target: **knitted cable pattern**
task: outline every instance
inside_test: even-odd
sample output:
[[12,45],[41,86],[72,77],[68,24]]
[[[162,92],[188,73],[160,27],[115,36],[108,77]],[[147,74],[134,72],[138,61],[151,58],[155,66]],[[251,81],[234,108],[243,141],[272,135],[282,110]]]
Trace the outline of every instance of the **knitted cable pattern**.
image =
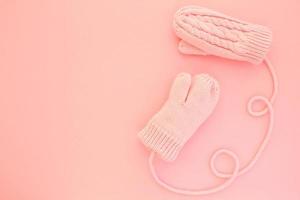
[[262,26],[240,21],[216,12],[205,8],[185,7],[176,12],[173,23],[175,32],[182,40],[207,53],[208,54],[238,60],[247,61],[256,64],[261,63],[270,47],[272,39],[272,32],[266,27]]

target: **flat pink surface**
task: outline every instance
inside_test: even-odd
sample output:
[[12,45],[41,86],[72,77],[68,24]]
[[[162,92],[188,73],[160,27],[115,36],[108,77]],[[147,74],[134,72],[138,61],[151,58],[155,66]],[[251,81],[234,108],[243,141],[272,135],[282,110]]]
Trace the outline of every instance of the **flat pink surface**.
[[[38,0],[16,1],[2,0],[0,4],[0,93],[0,200],[100,200],[140,199],[147,200],[159,199],[278,200],[285,199],[300,200],[300,130],[299,126],[300,104],[300,29],[299,25],[300,13],[300,2],[296,0],[277,1],[267,0],[236,1],[230,0],[179,0],[147,1],[136,0],[116,1],[104,1]],[[211,118],[203,125],[181,153],[177,161],[171,165],[157,161],[157,167],[163,179],[180,186],[194,188],[206,187],[223,181],[213,177],[208,168],[208,160],[212,152],[218,147],[228,147],[237,152],[243,165],[250,158],[262,137],[267,124],[267,117],[259,119],[248,116],[245,109],[248,98],[255,94],[269,94],[271,87],[270,78],[264,65],[258,66],[211,57],[195,57],[180,55],[176,48],[178,40],[173,33],[171,25],[173,14],[179,7],[189,4],[205,6],[244,20],[269,26],[274,32],[274,41],[269,56],[276,67],[280,82],[279,95],[275,104],[275,125],[272,140],[258,163],[252,171],[241,177],[226,191],[206,197],[184,197],[173,194],[157,186],[149,174],[147,163],[148,152],[137,139],[136,134],[160,107],[166,98],[171,82],[176,74],[183,71],[195,74],[205,72],[210,74],[220,81],[222,96],[216,110]],[[225,157],[219,164],[228,169],[233,164]]]

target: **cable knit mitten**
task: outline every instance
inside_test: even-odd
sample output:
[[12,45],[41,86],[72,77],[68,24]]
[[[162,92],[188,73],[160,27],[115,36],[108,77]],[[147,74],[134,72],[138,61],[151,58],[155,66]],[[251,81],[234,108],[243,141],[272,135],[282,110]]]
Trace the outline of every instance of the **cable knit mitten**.
[[248,23],[206,8],[195,6],[187,6],[178,10],[175,15],[173,24],[176,35],[180,38],[179,49],[183,54],[206,55],[213,55],[236,60],[247,61],[256,64],[262,63],[270,47],[272,38],[272,33],[270,29],[264,26]]
[[175,78],[168,99],[158,113],[153,116],[146,126],[138,135],[144,145],[161,156],[161,158],[167,161],[171,161],[175,160],[180,150],[196,131],[199,126],[207,119],[214,109],[219,98],[219,87],[218,82],[207,74],[201,74],[194,77],[192,82],[190,74],[182,73]]

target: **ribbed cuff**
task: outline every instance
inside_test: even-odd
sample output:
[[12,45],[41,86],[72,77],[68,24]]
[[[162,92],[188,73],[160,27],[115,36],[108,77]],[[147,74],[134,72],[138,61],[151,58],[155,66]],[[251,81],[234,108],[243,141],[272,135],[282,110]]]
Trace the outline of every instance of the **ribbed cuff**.
[[251,30],[247,33],[247,40],[248,41],[244,42],[243,48],[246,50],[249,61],[255,64],[258,64],[262,62],[266,56],[267,53],[270,48],[272,40],[272,32],[266,27],[258,25],[252,25]]
[[177,158],[178,154],[181,149],[183,145],[183,142],[177,138],[169,131],[153,122],[149,122],[144,129],[139,132],[138,136],[141,141],[146,147],[159,154],[162,159],[166,161],[173,161]]

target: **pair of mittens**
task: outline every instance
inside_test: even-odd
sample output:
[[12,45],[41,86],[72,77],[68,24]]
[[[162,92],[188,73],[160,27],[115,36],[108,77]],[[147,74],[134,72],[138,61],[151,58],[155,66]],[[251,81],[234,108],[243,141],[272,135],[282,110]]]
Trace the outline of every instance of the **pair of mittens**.
[[192,136],[203,122],[210,116],[218,101],[220,90],[218,82],[213,78],[206,74],[201,74],[197,75],[192,78],[190,74],[182,73],[175,78],[167,100],[159,112],[155,114],[145,127],[138,134],[138,136],[144,145],[161,156],[160,157],[167,161],[171,161],[175,160],[183,146]]
[[[194,6],[188,6],[180,9],[175,13],[173,24],[175,34],[181,39],[178,48],[180,52],[184,54],[201,55],[212,55],[235,60],[246,61],[255,64],[261,63],[265,58],[271,44],[272,38],[272,32],[267,27],[246,22],[234,18],[206,8]],[[172,87],[169,98],[160,111],[153,117],[142,131],[138,135],[144,145],[160,155],[164,160],[169,161],[175,160],[180,150],[191,137],[199,126],[207,119],[214,109],[219,97],[219,86],[216,80],[205,74],[196,75],[192,82],[190,74],[179,74],[175,80]]]

